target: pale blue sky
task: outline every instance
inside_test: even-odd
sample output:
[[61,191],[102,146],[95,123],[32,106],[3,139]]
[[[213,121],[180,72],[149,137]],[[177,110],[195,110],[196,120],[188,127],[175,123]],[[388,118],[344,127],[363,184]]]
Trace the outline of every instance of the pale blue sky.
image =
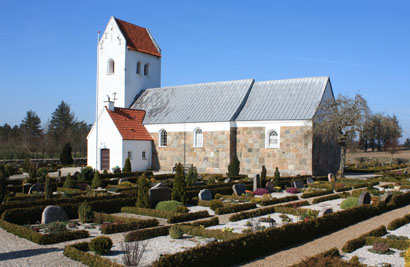
[[36,110],[44,124],[61,100],[67,101],[79,119],[90,123],[94,122],[95,104],[96,39],[98,29],[103,31],[111,15],[138,25],[149,28],[162,50],[162,86],[251,78],[258,80],[267,80],[315,76],[330,76],[335,94],[346,94],[352,96],[358,91],[367,99],[372,111],[397,115],[404,130],[402,136],[410,138],[410,1],[402,0],[305,1],[138,1],[25,1],[1,0],[2,29],[0,33],[0,86],[3,102],[0,106],[0,123],[19,124],[28,109]]

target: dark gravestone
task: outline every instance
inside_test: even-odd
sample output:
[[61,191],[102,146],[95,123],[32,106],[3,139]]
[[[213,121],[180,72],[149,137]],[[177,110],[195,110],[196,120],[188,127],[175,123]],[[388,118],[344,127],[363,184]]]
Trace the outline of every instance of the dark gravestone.
[[265,187],[270,193],[271,191],[271,193],[276,191],[274,184],[270,182],[267,182]]
[[41,193],[39,192],[44,192],[44,188],[43,184],[39,183],[35,183],[37,184],[32,185],[29,190],[28,194],[33,194],[34,192]]
[[211,191],[207,189],[203,189],[202,191],[201,189],[198,195],[199,200],[212,200],[212,195]]
[[129,182],[128,179],[124,178],[120,178],[122,179],[119,179],[118,184],[120,184],[124,182]]
[[240,195],[245,194],[246,189],[246,185],[242,183],[238,184],[236,184],[232,186],[233,192],[238,196],[242,196]]
[[327,214],[333,213],[333,212],[332,208],[324,208],[321,210],[320,211],[318,215],[320,217]]
[[256,174],[253,180],[253,191],[254,191],[259,188],[261,187],[261,182],[260,175],[258,174]]
[[155,208],[158,202],[170,200],[170,189],[165,184],[159,183],[149,189],[149,198],[150,206],[151,208]]
[[48,206],[43,210],[42,215],[41,222],[42,224],[46,224],[58,221],[67,221],[68,219],[68,217],[64,209],[58,206],[50,205],[52,206]]
[[304,188],[304,182],[300,180],[295,181],[293,183],[294,187],[299,188]]
[[313,181],[312,177],[308,177],[310,178],[307,178],[307,184],[313,184],[314,183],[314,179]]
[[358,206],[360,206],[366,204],[370,204],[371,200],[371,197],[369,193],[367,192],[362,192],[359,197],[358,202]]
[[381,202],[385,202],[387,204],[391,200],[393,195],[392,192],[388,191],[389,192],[385,192],[381,198],[380,200]]
[[24,194],[28,194],[29,190],[32,185],[31,183],[27,183],[23,184],[23,192]]
[[225,183],[230,183],[231,181],[231,179],[229,177],[225,179],[224,182]]

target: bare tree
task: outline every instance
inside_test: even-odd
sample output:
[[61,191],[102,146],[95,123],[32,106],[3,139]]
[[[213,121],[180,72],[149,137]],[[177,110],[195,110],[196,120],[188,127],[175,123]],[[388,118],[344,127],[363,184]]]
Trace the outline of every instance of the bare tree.
[[147,246],[147,242],[137,241],[133,241],[131,242],[127,242],[121,243],[121,248],[124,253],[123,256],[123,263],[127,266],[138,266],[138,265],[141,260]]
[[341,157],[339,169],[339,175],[344,178],[344,168],[346,160],[346,151],[348,138],[353,135],[362,131],[365,120],[369,111],[366,100],[361,95],[357,94],[354,98],[351,98],[346,96],[340,95],[334,100],[332,99],[328,101],[324,102],[316,116],[313,129],[315,135],[325,141],[331,141],[336,140],[341,148]]

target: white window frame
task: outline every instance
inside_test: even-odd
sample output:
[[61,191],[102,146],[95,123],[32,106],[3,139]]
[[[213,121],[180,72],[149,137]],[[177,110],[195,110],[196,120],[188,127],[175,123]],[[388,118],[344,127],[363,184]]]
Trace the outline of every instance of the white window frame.
[[[280,136],[279,131],[278,131],[274,129],[269,129],[271,130],[267,131],[265,141],[265,147],[268,148],[276,149],[280,148]],[[276,138],[274,137],[273,136],[272,140],[277,140],[277,141],[276,145],[274,142],[273,145],[270,141],[271,134],[275,134]]]
[[[203,147],[203,133],[202,129],[198,128],[196,128],[195,130],[194,128],[193,137],[193,145],[194,143],[193,147]],[[200,134],[201,138],[199,140],[198,137]]]
[[109,75],[113,75],[115,72],[115,61],[111,58],[110,58],[107,63],[107,74]]
[[[158,146],[161,147],[167,147],[167,140],[168,134],[166,130],[165,129],[161,129],[159,132],[158,141]],[[166,138],[165,141],[165,145],[163,145],[162,139],[163,141],[162,134],[164,131],[166,136],[164,137]]]

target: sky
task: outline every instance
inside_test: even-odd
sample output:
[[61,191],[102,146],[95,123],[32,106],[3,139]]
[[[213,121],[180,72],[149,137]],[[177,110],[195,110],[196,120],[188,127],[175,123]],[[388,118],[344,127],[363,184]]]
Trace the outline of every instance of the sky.
[[11,125],[20,124],[29,109],[35,111],[45,125],[60,102],[65,100],[79,119],[93,124],[95,116],[96,58],[97,30],[104,30],[111,15],[149,29],[162,50],[162,86],[253,78],[258,81],[317,76],[330,76],[335,96],[341,94],[353,97],[357,92],[366,99],[372,111],[397,116],[403,129],[403,139],[410,136],[410,0],[363,0],[327,1],[304,0],[268,1],[176,1],[142,1],[138,0],[120,1],[62,0],[58,1],[0,0],[2,24],[0,35],[0,92],[3,100],[0,106],[0,125],[7,123]]

